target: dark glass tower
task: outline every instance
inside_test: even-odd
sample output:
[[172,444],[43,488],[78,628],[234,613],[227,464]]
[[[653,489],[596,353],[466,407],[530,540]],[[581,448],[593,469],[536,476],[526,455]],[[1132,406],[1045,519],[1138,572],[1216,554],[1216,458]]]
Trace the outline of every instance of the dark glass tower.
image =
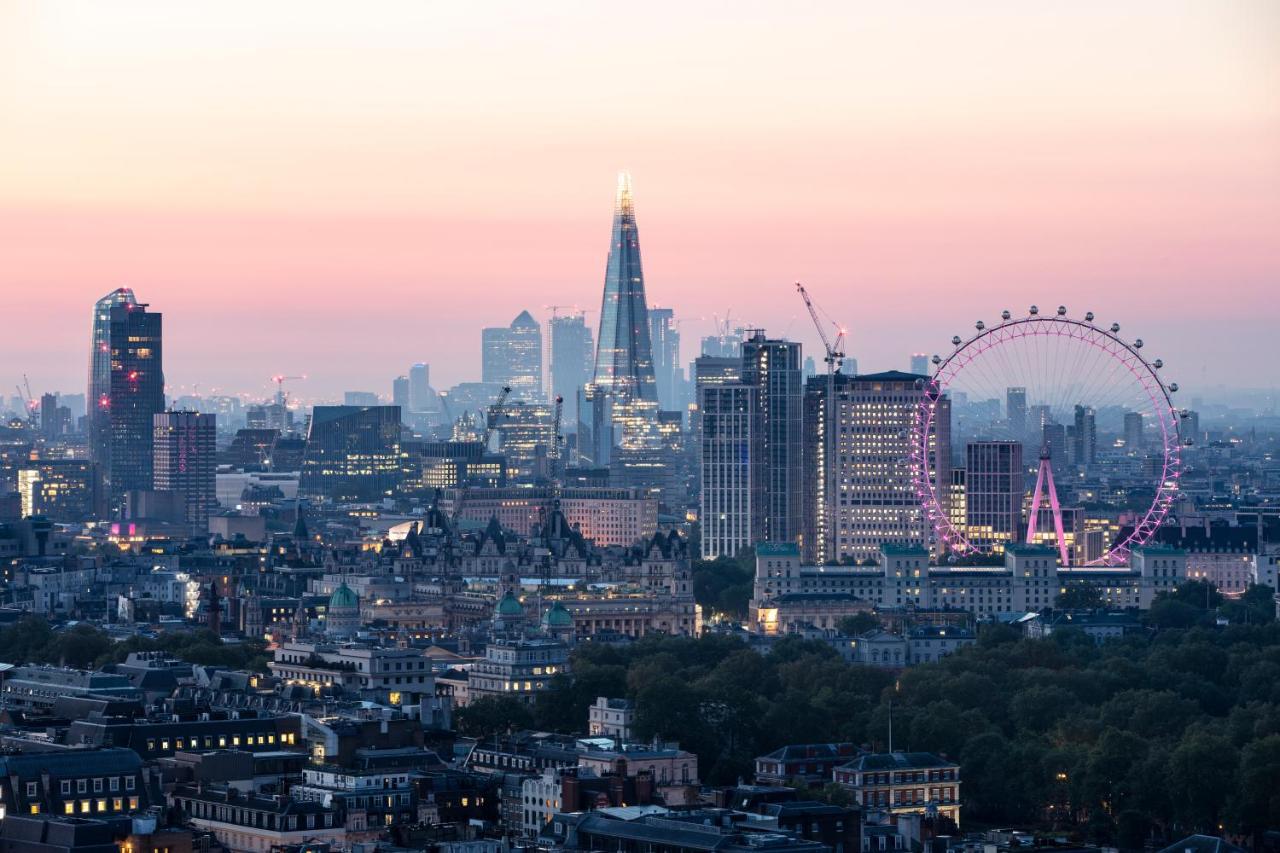
[[109,452],[110,418],[111,351],[110,336],[110,310],[116,305],[137,305],[136,299],[131,289],[119,288],[96,302],[93,311],[91,335],[91,350],[86,407],[88,440],[91,460],[104,464]]
[[305,497],[328,500],[336,503],[380,500],[393,494],[400,481],[400,448],[401,410],[395,406],[317,406],[313,408],[300,477],[299,493]]
[[762,478],[764,527],[761,533],[769,542],[796,542],[802,533],[803,507],[803,445],[802,424],[803,394],[800,343],[766,338],[763,330],[755,330],[751,337],[742,343],[742,382],[758,389],[763,433],[758,452],[764,454],[757,469]]
[[619,173],[610,249],[607,264],[593,381],[597,391],[625,400],[657,401],[657,395],[640,249],[629,173]]
[[107,511],[114,513],[122,506],[125,494],[132,490],[151,490],[153,486],[153,417],[164,410],[164,381],[162,367],[162,314],[149,312],[145,304],[137,303],[131,291],[120,289],[100,300],[95,307],[90,376],[91,413],[90,420],[90,450],[102,478],[101,494],[107,502]]

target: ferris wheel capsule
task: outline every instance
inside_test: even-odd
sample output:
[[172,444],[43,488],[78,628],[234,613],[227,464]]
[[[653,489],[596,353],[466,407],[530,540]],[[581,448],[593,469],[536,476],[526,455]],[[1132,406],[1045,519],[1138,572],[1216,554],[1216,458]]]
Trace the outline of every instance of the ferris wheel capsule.
[[1001,313],[1001,317],[1003,321],[1008,321],[1012,316],[1010,310],[1003,310]]
[[1057,309],[1058,316],[1065,316],[1067,312],[1067,307],[1060,305]]
[[959,335],[953,336],[952,341],[953,345],[958,346],[961,344],[962,340]]
[[1177,383],[1171,383],[1168,387],[1169,392],[1177,392],[1179,387]]
[[1140,338],[1135,340],[1134,344],[1134,348],[1139,349],[1143,347],[1143,342]]
[[1095,316],[1093,311],[1088,311],[1085,315],[1085,321],[1091,323],[1094,319]]
[[975,323],[975,328],[979,331],[981,331],[986,327],[983,321],[980,320]]
[[1152,366],[1157,369],[1163,368],[1163,363],[1162,359],[1157,358],[1152,362]]
[[935,365],[941,364],[941,359],[939,355],[935,354],[932,357],[931,362]]
[[1110,328],[1111,333],[1118,333],[1120,330],[1120,323],[1113,323]]
[[1039,311],[1038,306],[1032,305],[1029,310],[1029,313],[1034,316],[1034,315],[1038,315]]

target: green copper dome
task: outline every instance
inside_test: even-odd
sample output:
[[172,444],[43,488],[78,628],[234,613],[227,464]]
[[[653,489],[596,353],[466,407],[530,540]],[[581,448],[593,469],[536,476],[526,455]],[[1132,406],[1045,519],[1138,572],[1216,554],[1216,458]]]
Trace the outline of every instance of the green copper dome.
[[546,626],[550,628],[569,628],[573,627],[573,620],[571,615],[561,602],[556,601],[553,605],[546,613],[544,618]]
[[508,591],[498,604],[497,609],[498,615],[502,617],[514,617],[523,616],[524,612],[524,608],[513,592]]
[[328,606],[330,611],[336,608],[346,608],[353,609],[358,608],[358,598],[355,592],[343,582],[339,587],[335,589],[330,598]]

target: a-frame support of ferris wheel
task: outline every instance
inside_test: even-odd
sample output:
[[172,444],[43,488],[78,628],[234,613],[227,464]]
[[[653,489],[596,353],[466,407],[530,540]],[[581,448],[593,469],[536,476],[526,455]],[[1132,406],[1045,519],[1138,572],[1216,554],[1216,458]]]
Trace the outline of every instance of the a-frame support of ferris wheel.
[[1038,474],[1029,515],[1027,531],[1025,540],[1027,544],[1034,544],[1039,513],[1046,490],[1048,495],[1061,563],[1064,568],[1070,565],[1064,530],[1061,508],[1055,485],[1050,457],[1049,447],[1045,444],[1040,454]]

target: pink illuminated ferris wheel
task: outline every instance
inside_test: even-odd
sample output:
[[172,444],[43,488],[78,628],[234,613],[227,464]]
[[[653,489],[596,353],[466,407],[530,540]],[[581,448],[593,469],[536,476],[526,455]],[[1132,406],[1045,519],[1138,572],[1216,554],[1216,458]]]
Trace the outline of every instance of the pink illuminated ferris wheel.
[[1033,305],[1026,316],[1014,317],[1006,310],[992,327],[979,321],[971,338],[953,337],[950,355],[933,355],[934,375],[919,381],[926,392],[918,409],[912,443],[913,484],[937,552],[961,556],[996,553],[1016,542],[1034,542],[1056,546],[1063,565],[1117,565],[1125,562],[1131,549],[1148,541],[1170,511],[1180,477],[1181,421],[1187,414],[1172,405],[1177,383],[1164,383],[1159,375],[1164,362],[1142,357],[1143,340],[1123,341],[1119,324],[1096,326],[1092,311],[1082,319],[1068,318],[1065,306],[1046,316]]

